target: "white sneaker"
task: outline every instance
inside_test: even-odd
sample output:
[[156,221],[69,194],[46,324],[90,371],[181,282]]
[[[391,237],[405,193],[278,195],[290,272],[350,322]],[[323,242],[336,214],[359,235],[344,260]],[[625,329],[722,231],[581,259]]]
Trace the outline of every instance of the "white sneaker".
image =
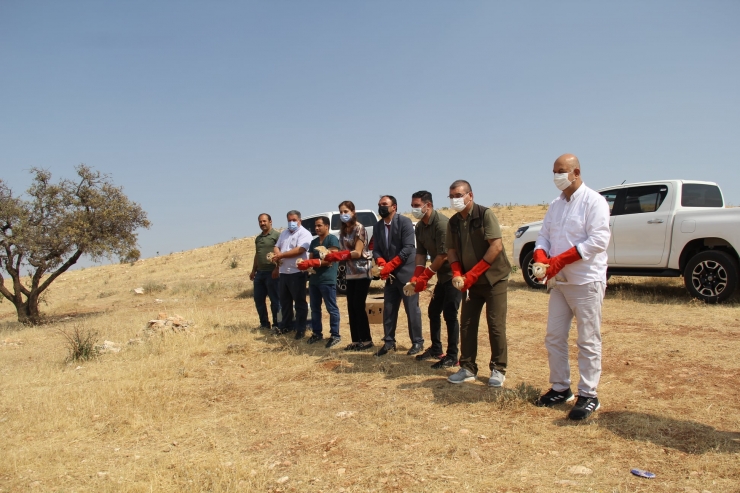
[[491,387],[498,388],[502,387],[505,380],[505,375],[498,371],[493,368],[491,376],[488,381],[488,385]]
[[457,372],[451,375],[447,379],[447,381],[453,384],[460,384],[466,382],[475,381],[476,377],[473,373],[466,369],[462,368]]

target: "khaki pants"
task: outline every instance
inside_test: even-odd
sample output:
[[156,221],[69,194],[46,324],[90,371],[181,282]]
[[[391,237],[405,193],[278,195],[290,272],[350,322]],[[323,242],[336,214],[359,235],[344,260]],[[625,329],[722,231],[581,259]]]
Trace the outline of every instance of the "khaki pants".
[[461,348],[460,366],[477,375],[478,367],[476,363],[478,331],[480,318],[483,306],[486,305],[486,318],[491,348],[491,359],[489,363],[489,369],[495,369],[505,374],[507,363],[506,319],[507,309],[507,296],[508,280],[502,280],[491,286],[486,283],[473,285],[467,293],[463,293],[460,330]]
[[600,331],[602,306],[606,285],[602,282],[592,282],[584,285],[559,284],[552,289],[549,300],[547,330],[545,338],[545,345],[548,352],[550,375],[550,380],[553,390],[563,391],[569,388],[571,384],[568,351],[568,337],[573,317],[576,318],[577,330],[578,362],[580,377],[578,385],[578,395],[588,397],[596,397],[601,371],[601,352],[602,344]]

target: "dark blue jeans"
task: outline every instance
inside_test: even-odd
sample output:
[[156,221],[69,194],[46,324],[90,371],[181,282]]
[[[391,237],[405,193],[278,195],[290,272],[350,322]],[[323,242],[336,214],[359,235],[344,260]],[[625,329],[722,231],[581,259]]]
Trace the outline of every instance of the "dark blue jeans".
[[422,333],[421,311],[419,305],[419,296],[417,292],[411,296],[405,296],[403,293],[403,284],[397,280],[393,281],[390,279],[386,281],[384,289],[384,311],[383,315],[384,335],[384,341],[387,343],[396,343],[395,335],[400,306],[403,303],[407,318],[409,336],[412,343],[418,343],[423,345],[424,341]]
[[280,311],[279,290],[279,279],[272,279],[272,271],[256,271],[254,281],[254,298],[255,304],[259,317],[261,326],[266,327],[271,326],[266,304],[266,298],[269,296],[273,321],[271,325],[278,325],[278,315]]
[[[279,325],[280,330],[296,330],[299,332],[305,332],[308,313],[308,305],[306,299],[306,292],[307,274],[303,272],[292,274],[280,274],[280,288],[279,288],[282,319]],[[293,308],[295,303],[295,315]]]
[[336,301],[336,283],[331,284],[309,284],[309,293],[311,313],[311,322],[313,334],[318,336],[322,336],[322,327],[321,304],[323,302],[330,317],[330,335],[333,337],[339,337],[340,313]]

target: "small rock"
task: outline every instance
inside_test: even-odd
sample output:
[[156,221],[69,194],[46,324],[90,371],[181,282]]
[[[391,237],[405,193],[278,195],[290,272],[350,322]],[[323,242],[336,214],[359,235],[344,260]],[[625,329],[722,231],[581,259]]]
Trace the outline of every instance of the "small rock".
[[81,370],[83,367],[81,366],[77,366],[75,369],[75,371]]
[[568,470],[570,474],[579,475],[590,475],[594,472],[592,470],[584,466],[578,465],[580,466],[571,466]]
[[578,484],[578,482],[571,480],[556,480],[555,483],[556,484],[567,486],[577,486]]
[[478,463],[483,463],[482,459],[481,458],[477,452],[476,453],[475,449],[470,449],[470,455],[473,460]]
[[478,438],[482,440],[486,440],[488,438],[484,435],[479,435]]
[[101,344],[95,345],[95,349],[101,354],[110,353],[117,353],[121,351],[121,347],[118,343],[111,341],[106,340]]
[[142,287],[138,287],[140,288],[136,288],[133,290],[134,294],[139,295],[144,295],[144,288]]
[[458,433],[465,435],[469,434],[470,432],[470,430],[466,429],[460,429]]
[[163,303],[164,301],[160,299],[155,299],[154,302],[157,303]]
[[143,339],[139,338],[133,338],[128,341],[128,345],[134,345],[141,344],[143,343]]
[[352,416],[356,413],[353,411],[343,411],[336,413],[336,415],[335,416],[341,419],[347,418]]
[[289,480],[289,476],[284,476],[276,480],[276,483],[281,484],[282,484],[288,481]]
[[337,470],[337,474],[340,475],[344,475],[346,471],[346,469],[344,468],[340,468]]
[[100,471],[96,474],[99,475],[97,476],[103,478],[108,476],[109,473],[104,471]]

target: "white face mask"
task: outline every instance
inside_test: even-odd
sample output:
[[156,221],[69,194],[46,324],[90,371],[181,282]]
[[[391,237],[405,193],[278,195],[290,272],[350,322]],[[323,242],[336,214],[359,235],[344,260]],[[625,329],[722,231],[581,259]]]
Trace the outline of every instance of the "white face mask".
[[572,182],[568,178],[569,173],[554,173],[554,177],[553,180],[555,185],[558,189],[562,191],[566,189],[570,186]]
[[411,212],[412,216],[416,219],[420,219],[424,217],[425,213],[422,206],[422,208],[412,208]]
[[458,198],[451,198],[450,201],[450,207],[454,210],[458,212],[463,211],[466,207],[465,200],[465,196]]

